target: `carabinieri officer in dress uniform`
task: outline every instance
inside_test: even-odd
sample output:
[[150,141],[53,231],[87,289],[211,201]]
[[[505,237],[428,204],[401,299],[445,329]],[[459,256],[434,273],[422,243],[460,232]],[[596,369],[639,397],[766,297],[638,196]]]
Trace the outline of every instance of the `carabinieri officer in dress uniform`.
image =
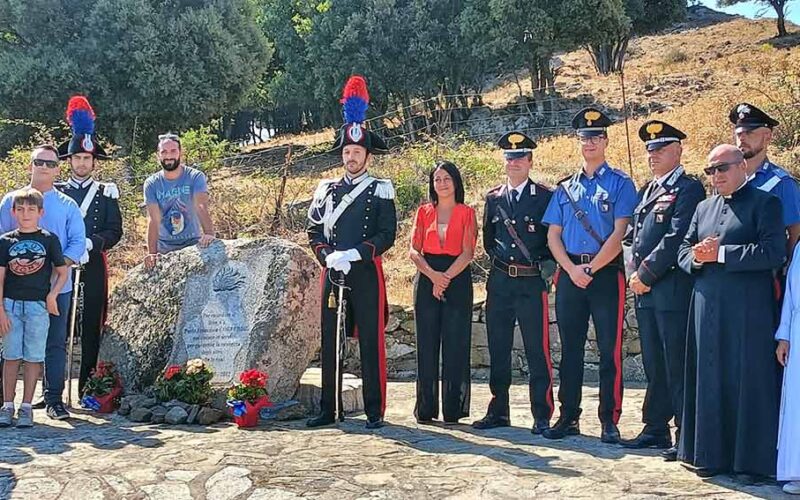
[[[345,275],[348,330],[357,335],[359,342],[367,428],[382,428],[386,401],[386,375],[384,330],[389,314],[380,255],[393,246],[396,234],[395,193],[391,181],[370,176],[367,169],[373,154],[384,154],[389,150],[381,137],[367,129],[364,122],[369,98],[364,77],[354,76],[347,81],[343,97],[345,123],[336,140],[334,151],[340,152],[346,173],[339,179],[321,181],[314,194],[308,216],[309,220],[307,231],[311,248],[323,268],[322,323],[322,387],[321,414],[306,423],[310,427],[328,425],[343,417],[340,394],[335,394],[337,370],[340,375],[338,387],[341,387],[341,370],[335,367],[336,352],[337,294],[330,275]],[[340,415],[335,415],[335,398],[339,398]]]
[[[119,242],[123,234],[122,219],[118,201],[119,191],[114,183],[96,181],[92,176],[98,160],[104,160],[109,158],[94,134],[77,133],[73,128],[73,137],[59,146],[59,156],[70,163],[71,176],[68,182],[54,186],[73,199],[78,205],[84,218],[88,259],[84,264],[80,285],[83,289],[84,303],[80,319],[81,335],[81,365],[79,381],[79,394],[83,393],[83,388],[96,365],[102,331],[107,313],[108,293],[108,275],[107,252]],[[74,116],[81,111],[93,119],[94,113],[85,97],[76,96],[69,100],[67,113]],[[77,120],[73,119],[69,121],[74,124]]]
[[492,262],[487,284],[486,314],[487,332],[490,356],[490,388],[493,396],[485,417],[473,423],[473,427],[480,429],[510,426],[509,389],[511,382],[511,354],[514,335],[515,323],[519,323],[529,369],[529,394],[534,423],[532,430],[533,434],[540,434],[547,428],[554,409],[552,389],[552,365],[550,356],[547,287],[542,275],[541,261],[552,258],[547,247],[547,230],[541,221],[552,195],[550,189],[529,179],[535,142],[523,133],[514,131],[503,135],[498,143],[504,153],[507,181],[488,192],[484,208],[483,241],[485,250]]
[[556,312],[562,346],[562,355],[559,371],[560,377],[559,400],[561,405],[559,419],[553,427],[543,432],[544,438],[555,439],[578,434],[584,365],[584,348],[590,315],[594,323],[600,355],[600,396],[599,417],[602,424],[601,441],[615,444],[620,440],[617,425],[621,412],[623,388],[621,355],[623,336],[625,285],[621,243],[636,203],[636,190],[630,177],[607,164],[604,153],[608,145],[607,127],[613,122],[599,110],[589,107],[577,113],[572,122],[580,142],[583,165],[578,172],[560,182],[542,220],[549,226],[548,241],[549,247],[560,268],[554,280],[556,287]]
[[706,197],[703,185],[696,177],[688,175],[681,164],[683,132],[662,121],[654,120],[641,125],[639,135],[647,150],[648,162],[655,178],[639,191],[638,203],[624,245],[631,250],[627,263],[632,271],[628,284],[635,295],[635,309],[640,335],[643,364],[648,383],[642,410],[645,427],[636,438],[622,442],[627,448],[672,448],[661,455],[673,461],[677,454],[670,432],[669,421],[674,418],[676,426],[680,429],[682,413],[687,319],[694,278],[677,267],[678,250],[686,234],[696,207]]

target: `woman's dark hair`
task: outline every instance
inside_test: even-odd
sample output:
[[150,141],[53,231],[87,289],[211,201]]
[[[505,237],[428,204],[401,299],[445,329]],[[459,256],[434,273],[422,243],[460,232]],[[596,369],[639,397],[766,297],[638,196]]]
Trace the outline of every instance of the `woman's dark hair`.
[[438,205],[438,196],[434,187],[434,176],[437,170],[441,169],[448,173],[453,181],[455,192],[455,199],[457,203],[464,204],[465,194],[464,185],[459,171],[454,163],[447,161],[439,161],[431,171],[429,175],[429,198],[434,205]]

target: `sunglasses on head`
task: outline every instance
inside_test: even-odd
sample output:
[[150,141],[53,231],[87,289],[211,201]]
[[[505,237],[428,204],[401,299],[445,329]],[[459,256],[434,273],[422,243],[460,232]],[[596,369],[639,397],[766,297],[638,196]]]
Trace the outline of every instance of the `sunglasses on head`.
[[59,162],[56,160],[34,159],[33,160],[33,165],[37,167],[41,167],[54,168],[58,167]]
[[738,165],[738,162],[729,162],[725,163],[722,163],[714,165],[708,167],[703,169],[705,174],[708,176],[713,176],[717,172],[724,173],[731,169],[733,166]]

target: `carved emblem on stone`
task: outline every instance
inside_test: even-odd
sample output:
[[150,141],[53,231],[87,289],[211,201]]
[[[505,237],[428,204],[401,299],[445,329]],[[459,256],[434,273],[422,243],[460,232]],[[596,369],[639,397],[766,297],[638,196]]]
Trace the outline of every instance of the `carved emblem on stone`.
[[235,269],[229,266],[225,266],[217,272],[212,281],[212,288],[214,292],[222,292],[235,290],[241,287],[245,284],[246,280],[245,276]]

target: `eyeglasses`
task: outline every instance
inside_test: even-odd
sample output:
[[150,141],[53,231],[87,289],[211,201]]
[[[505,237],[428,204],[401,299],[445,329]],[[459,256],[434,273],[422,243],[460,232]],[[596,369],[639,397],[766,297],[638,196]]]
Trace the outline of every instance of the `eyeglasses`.
[[604,136],[589,136],[587,137],[579,137],[578,139],[581,144],[591,144],[595,145],[600,143],[600,142],[602,138],[603,140]]
[[180,139],[179,135],[172,133],[165,133],[167,134],[162,134],[158,136],[158,140],[160,141],[167,140],[178,140]]
[[739,164],[739,162],[727,162],[725,163],[721,163],[714,165],[708,167],[703,169],[705,174],[708,176],[713,176],[717,172],[724,173],[734,166]]
[[55,160],[33,159],[32,164],[37,167],[41,167],[45,166],[48,168],[54,168],[58,167],[59,161]]

